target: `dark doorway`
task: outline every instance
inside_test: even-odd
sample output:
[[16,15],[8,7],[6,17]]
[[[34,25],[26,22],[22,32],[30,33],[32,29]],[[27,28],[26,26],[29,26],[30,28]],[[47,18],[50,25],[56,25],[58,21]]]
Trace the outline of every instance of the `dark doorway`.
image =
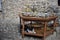
[[60,0],[58,0],[58,6],[60,6]]
[[0,13],[2,10],[2,0],[0,0]]

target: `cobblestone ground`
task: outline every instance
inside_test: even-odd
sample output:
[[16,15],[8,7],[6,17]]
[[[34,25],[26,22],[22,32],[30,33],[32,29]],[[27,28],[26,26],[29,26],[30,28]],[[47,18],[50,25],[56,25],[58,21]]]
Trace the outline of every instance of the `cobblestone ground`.
[[[38,38],[26,36],[23,38],[21,37],[23,36],[18,33],[15,33],[11,30],[10,30],[12,33],[6,31],[3,26],[0,26],[0,32],[1,30],[0,35],[0,40],[40,40],[42,39]],[[50,34],[46,39],[47,40],[60,40],[60,31],[59,33],[60,27],[58,27],[56,28],[57,32],[58,33],[54,32],[51,36]]]

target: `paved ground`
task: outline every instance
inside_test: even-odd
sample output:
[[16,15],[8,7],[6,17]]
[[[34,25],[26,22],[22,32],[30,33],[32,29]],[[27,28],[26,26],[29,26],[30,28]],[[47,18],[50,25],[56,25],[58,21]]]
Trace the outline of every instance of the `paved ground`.
[[[40,38],[33,37],[25,36],[24,39],[22,39],[22,36],[20,34],[18,37],[14,38],[12,38],[16,36],[9,37],[11,36],[8,35],[12,35],[10,33],[6,33],[5,31],[5,34],[3,30],[2,33],[0,31],[0,40],[41,40]],[[45,40],[60,40],[60,27],[57,27],[56,30],[58,32],[54,32],[51,36],[50,34],[48,37],[47,36]],[[21,39],[18,39],[19,38]]]

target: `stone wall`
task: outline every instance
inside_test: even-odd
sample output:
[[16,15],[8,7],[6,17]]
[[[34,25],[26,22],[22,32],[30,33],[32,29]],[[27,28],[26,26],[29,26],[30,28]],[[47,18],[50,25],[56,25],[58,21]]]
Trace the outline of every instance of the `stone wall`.
[[[19,21],[19,17],[18,14],[22,12],[21,10],[23,7],[26,2],[27,4],[27,0],[2,0],[3,10],[2,14],[0,15],[2,15],[1,22],[1,28],[0,26],[1,29],[0,30],[2,31],[1,36],[4,37],[0,39],[5,40],[21,40],[21,37],[19,36],[21,36],[19,32],[19,26],[20,28],[19,23],[20,25]],[[57,6],[57,0],[49,0],[51,4],[51,6]],[[40,0],[36,0],[38,1]],[[2,20],[3,20],[3,21],[2,22]],[[3,34],[3,35],[2,36],[2,34]]]

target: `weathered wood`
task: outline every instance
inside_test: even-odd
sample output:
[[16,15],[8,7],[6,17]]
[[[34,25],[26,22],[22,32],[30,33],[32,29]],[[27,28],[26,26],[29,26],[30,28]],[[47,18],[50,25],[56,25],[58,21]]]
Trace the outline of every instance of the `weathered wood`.
[[28,21],[49,21],[54,20],[58,17],[56,16],[48,17],[46,18],[36,17],[32,17],[26,16],[28,17],[24,16],[21,15],[20,17],[25,20]]

